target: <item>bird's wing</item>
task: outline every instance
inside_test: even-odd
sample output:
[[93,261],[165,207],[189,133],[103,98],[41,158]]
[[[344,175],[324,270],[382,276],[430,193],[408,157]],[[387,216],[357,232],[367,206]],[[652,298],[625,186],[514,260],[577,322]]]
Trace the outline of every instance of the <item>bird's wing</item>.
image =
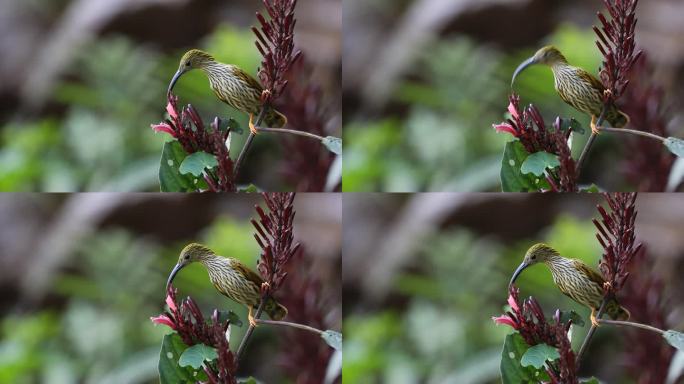
[[597,272],[585,264],[581,261],[577,259],[572,259],[573,265],[580,271],[590,278],[589,279],[596,283],[603,288],[604,281],[603,277]]
[[253,77],[251,75],[244,71],[240,68],[236,66],[232,66],[234,75],[244,81],[251,87],[258,90],[260,92],[262,91],[262,87],[258,81]]
[[231,257],[231,267],[240,272],[250,281],[257,285],[258,288],[260,288],[264,280],[256,273],[243,264],[237,259]]
[[593,88],[598,89],[602,94],[605,88],[602,82],[593,75],[590,73],[581,68],[576,67],[578,76],[579,76],[586,80],[590,83]]

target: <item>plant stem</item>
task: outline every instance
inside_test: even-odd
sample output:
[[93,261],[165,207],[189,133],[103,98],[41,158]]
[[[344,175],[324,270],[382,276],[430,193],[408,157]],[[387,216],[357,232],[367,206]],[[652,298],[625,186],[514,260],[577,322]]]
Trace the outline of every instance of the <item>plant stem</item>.
[[611,325],[624,326],[634,327],[654,332],[661,334],[661,335],[665,333],[665,331],[655,327],[648,325],[634,322],[603,319],[598,319],[598,322],[602,324],[607,324]]
[[[255,134],[250,131],[250,133],[236,161],[234,168],[234,180],[237,180],[240,168],[248,151],[251,146],[255,136]],[[271,107],[267,104],[262,107],[255,124],[254,125],[257,127],[261,125],[267,111]]]
[[[593,323],[584,340],[576,357],[576,368],[579,369],[581,363],[581,359],[588,346],[589,342],[597,328]],[[608,301],[607,295],[603,300],[597,314],[595,315],[598,320],[602,315]]]
[[[239,362],[240,358],[243,353],[249,338],[250,338],[255,328],[251,323],[241,342],[236,353],[236,361]],[[263,308],[265,304],[266,295],[262,296],[260,304],[255,313],[254,318],[258,321],[263,311]]]
[[623,128],[607,127],[597,127],[599,131],[603,131],[621,133],[626,133],[630,134],[637,135],[653,139],[663,142],[666,140],[665,138],[655,134],[648,132],[630,129]]
[[324,137],[307,132],[297,130],[280,128],[260,127],[256,126],[257,131],[280,133],[286,133],[298,135],[307,137],[319,140],[319,141],[324,139]]
[[323,334],[323,331],[306,325],[291,322],[260,319],[256,319],[257,324],[263,324],[283,326],[287,326],[304,330],[320,335]]
[[[576,164],[576,178],[579,179],[583,162],[585,161],[589,151],[597,137],[597,134],[592,131],[591,135],[588,140],[584,147],[578,160]],[[603,123],[607,109],[607,103],[604,103],[601,113],[598,119],[595,124],[598,127]]]

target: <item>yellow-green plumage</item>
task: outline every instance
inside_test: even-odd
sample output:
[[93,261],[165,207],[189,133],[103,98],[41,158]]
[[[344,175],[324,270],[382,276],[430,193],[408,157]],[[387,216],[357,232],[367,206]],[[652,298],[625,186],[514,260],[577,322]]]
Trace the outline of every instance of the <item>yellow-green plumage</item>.
[[[179,77],[191,69],[200,69],[208,76],[210,86],[217,98],[234,108],[251,116],[259,114],[261,107],[261,96],[263,89],[258,81],[237,66],[218,62],[208,53],[197,49],[193,49],[185,53],[180,61],[179,67],[169,86],[169,94]],[[286,117],[275,109],[270,108],[264,117],[264,126],[278,128],[283,127],[287,122]]]
[[[198,262],[206,267],[211,282],[217,291],[234,301],[247,306],[250,310],[258,306],[261,298],[260,290],[263,280],[259,275],[248,268],[236,258],[224,257],[217,255],[210,249],[200,244],[191,243],[182,250],[177,264],[170,276],[168,282],[170,283],[178,271],[189,263]],[[270,296],[264,304],[264,310],[273,320],[280,320],[286,316],[287,309]]]
[[[539,263],[545,264],[551,271],[553,280],[561,292],[577,302],[590,308],[594,311],[598,310],[604,297],[603,286],[605,282],[601,275],[578,259],[571,259],[563,257],[551,247],[545,244],[534,244],[527,252],[523,261],[514,274],[511,280],[511,285],[522,271],[529,266]],[[630,313],[615,300],[611,300],[606,304],[605,313],[614,320],[627,320]]]
[[[552,46],[547,46],[538,50],[533,57],[529,58],[518,67],[513,76],[513,82],[518,74],[530,65],[537,64],[544,64],[550,67],[554,76],[554,86],[561,99],[576,109],[595,118],[600,116],[603,106],[603,96],[605,89],[602,83],[595,77],[581,68],[571,66],[559,50]],[[614,127],[620,128],[628,124],[630,118],[613,104],[607,108],[605,119]]]

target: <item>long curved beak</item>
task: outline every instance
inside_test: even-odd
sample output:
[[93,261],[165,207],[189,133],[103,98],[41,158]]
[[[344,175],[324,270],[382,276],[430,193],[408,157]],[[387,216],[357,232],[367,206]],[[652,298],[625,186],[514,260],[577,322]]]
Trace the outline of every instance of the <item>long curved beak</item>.
[[178,80],[183,74],[185,72],[183,72],[179,70],[178,69],[172,78],[167,90],[167,99],[170,94],[175,84]]
[[509,292],[511,287],[517,278],[521,273],[521,272],[530,265],[524,262],[522,263],[521,263],[515,271],[509,283]]
[[173,280],[178,272],[186,265],[182,264],[176,264],[172,271],[171,272],[168,278],[166,286],[166,290],[168,291],[168,289]]
[[512,77],[511,83],[511,87],[513,87],[513,84],[518,74],[528,67],[532,65],[537,64],[537,62],[534,56],[527,59],[520,64],[516,69]]

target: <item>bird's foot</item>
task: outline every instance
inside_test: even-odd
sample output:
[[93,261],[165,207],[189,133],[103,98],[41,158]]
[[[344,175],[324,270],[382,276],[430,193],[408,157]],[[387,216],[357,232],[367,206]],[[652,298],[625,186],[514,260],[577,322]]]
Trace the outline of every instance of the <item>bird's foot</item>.
[[592,309],[590,317],[591,322],[594,327],[599,327],[599,323],[598,320],[595,315],[595,311],[596,310]]
[[599,134],[599,130],[596,125],[596,116],[594,115],[593,114],[591,120],[590,124],[591,130],[593,135],[597,135]]
[[604,290],[608,291],[612,289],[612,285],[611,282],[607,281],[605,282],[604,282],[603,286]]
[[258,324],[257,323],[256,319],[253,317],[252,312],[252,307],[249,307],[248,312],[248,320],[251,327],[256,328]]
[[248,123],[251,134],[255,135],[259,132],[258,131],[256,127],[253,123],[253,114],[250,113],[249,118],[249,123]]

